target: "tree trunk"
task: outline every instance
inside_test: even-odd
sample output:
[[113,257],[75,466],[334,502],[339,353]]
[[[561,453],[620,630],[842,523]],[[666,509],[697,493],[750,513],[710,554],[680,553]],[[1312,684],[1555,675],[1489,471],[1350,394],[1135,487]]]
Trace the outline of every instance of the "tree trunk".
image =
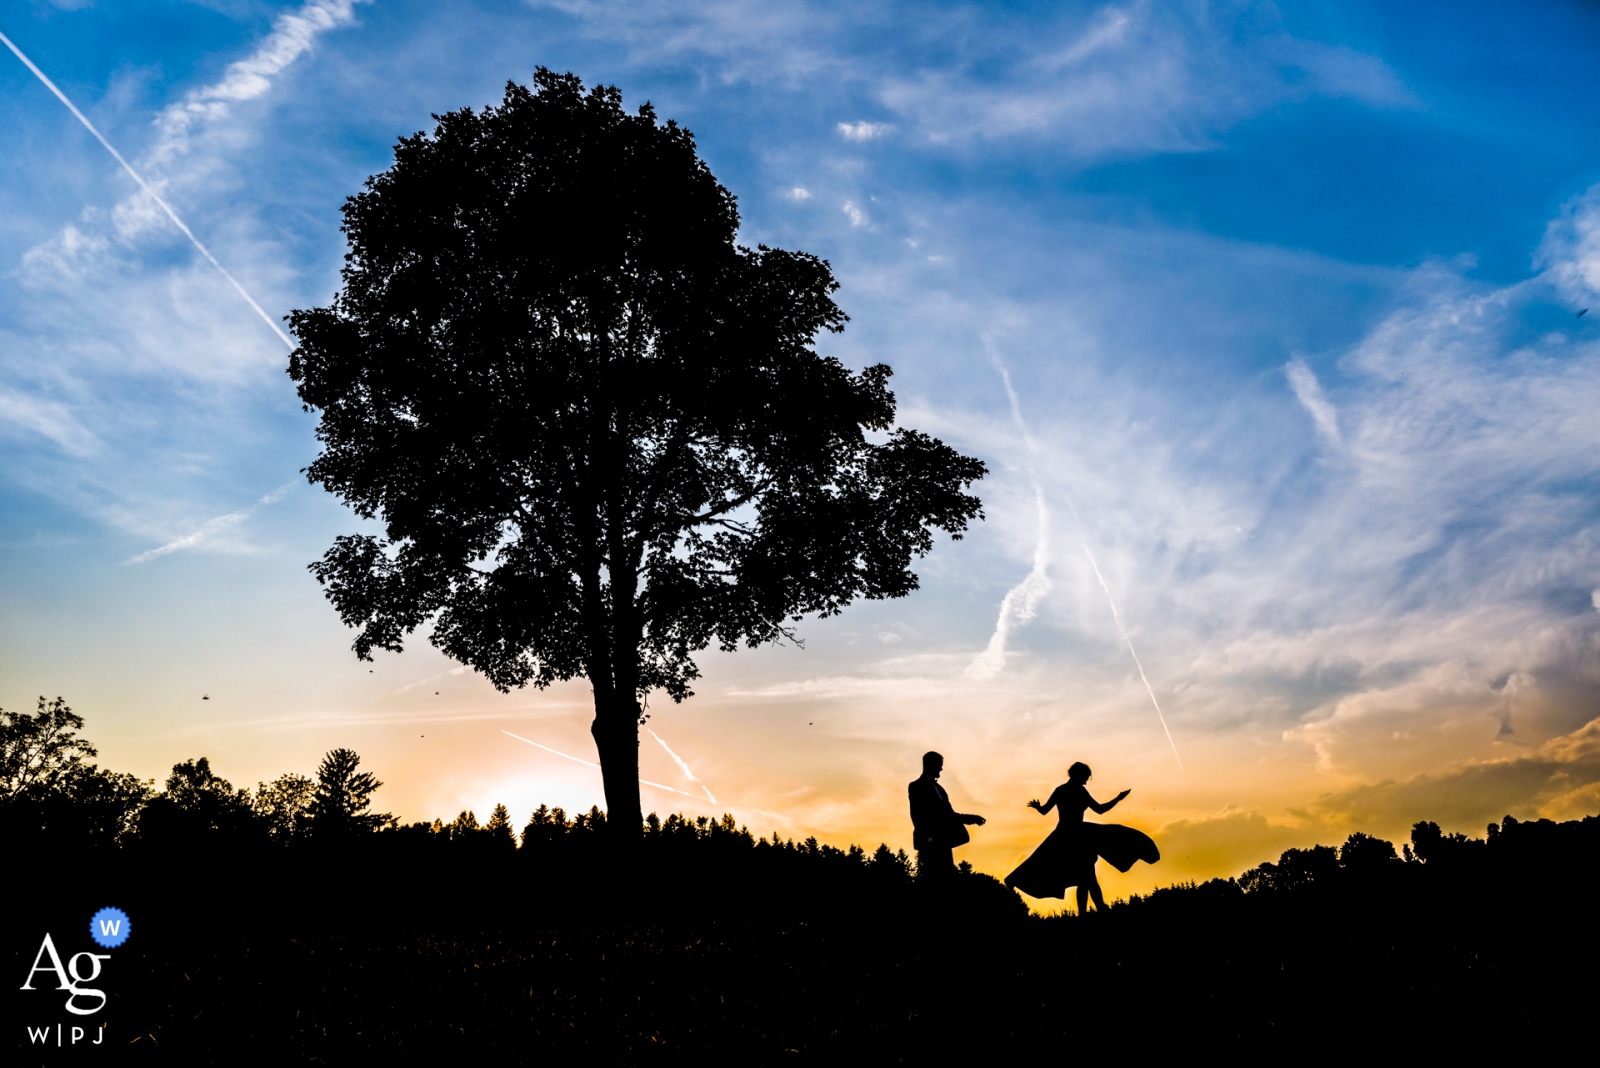
[[607,808],[606,835],[614,842],[634,842],[642,835],[642,811],[638,772],[639,764],[638,707],[633,695],[607,691],[597,684],[594,688],[596,715],[591,727],[601,766]]

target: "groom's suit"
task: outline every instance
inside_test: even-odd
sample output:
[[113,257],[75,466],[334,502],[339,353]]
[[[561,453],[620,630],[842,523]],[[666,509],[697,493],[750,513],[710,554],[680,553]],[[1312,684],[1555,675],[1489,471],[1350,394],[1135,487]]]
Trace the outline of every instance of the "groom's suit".
[[971,841],[965,825],[976,821],[977,817],[954,812],[946,793],[936,780],[925,775],[907,785],[919,872],[948,869],[953,867],[952,849]]

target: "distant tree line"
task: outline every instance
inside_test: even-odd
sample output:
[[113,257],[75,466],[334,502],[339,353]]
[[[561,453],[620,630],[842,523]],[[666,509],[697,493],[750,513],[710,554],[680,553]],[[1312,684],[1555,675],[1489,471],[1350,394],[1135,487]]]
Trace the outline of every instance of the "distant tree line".
[[[325,852],[331,848],[374,873],[383,872],[414,888],[510,875],[554,886],[571,873],[602,872],[609,864],[607,817],[598,807],[569,816],[562,808],[539,805],[518,834],[506,806],[498,804],[483,824],[474,811],[461,811],[454,819],[403,824],[390,814],[372,811],[372,797],[383,783],[360,767],[360,755],[346,747],[328,751],[312,777],[290,772],[250,790],[219,776],[204,756],[175,764],[159,792],[154,781],[103,769],[89,762],[98,752],[80,733],[85,722],[62,701],[41,699],[35,714],[0,711],[0,838],[13,847],[56,852],[89,849],[166,862],[185,856],[238,860],[277,847]],[[655,884],[668,879],[681,889],[716,883],[767,885],[765,892],[835,902],[902,893],[913,883],[914,865],[904,850],[830,847],[811,837],[799,843],[774,832],[759,839],[727,813],[720,819],[651,813],[643,823],[638,862]],[[1009,891],[967,868],[965,872],[994,902],[1012,898]]]
[[313,778],[289,772],[251,792],[215,774],[205,756],[175,764],[160,793],[154,790],[154,781],[101,768],[89,762],[99,751],[78,733],[85,723],[59,696],[51,702],[40,696],[34,714],[0,711],[0,827],[9,839],[45,837],[82,846],[125,846],[137,842],[185,841],[210,833],[231,844],[316,838],[343,839],[395,824],[392,815],[370,811],[372,794],[383,784],[370,773],[358,771],[360,756],[343,747],[326,753]]
[[1264,862],[1233,878],[1176,884],[1113,905],[1113,909],[1163,907],[1181,910],[1214,907],[1230,901],[1291,903],[1335,896],[1392,898],[1419,893],[1434,900],[1532,878],[1542,883],[1546,897],[1590,885],[1600,866],[1600,815],[1560,823],[1546,818],[1523,822],[1507,814],[1500,822],[1487,825],[1485,838],[1445,832],[1432,820],[1415,823],[1408,842],[1397,852],[1392,842],[1360,832],[1352,833],[1340,847],[1320,845],[1285,850],[1276,862]]
[[[79,734],[85,723],[60,699],[40,698],[34,714],[0,711],[0,834],[8,845],[50,849],[108,849],[135,855],[242,855],[275,847],[336,850],[414,889],[507,876],[553,892],[570,883],[642,880],[654,895],[693,894],[712,886],[747,887],[756,895],[786,897],[811,909],[897,901],[914,885],[915,866],[904,850],[845,848],[771,835],[758,838],[726,813],[721,819],[651,814],[643,821],[641,849],[630,872],[610,871],[606,814],[597,807],[575,814],[541,804],[518,833],[503,803],[481,825],[474,811],[462,811],[452,820],[401,824],[392,814],[372,811],[373,794],[383,785],[347,747],[328,751],[311,777],[289,772],[250,791],[217,775],[205,756],[175,764],[159,792],[153,782],[91,764],[98,750]],[[1418,822],[1400,851],[1389,841],[1357,831],[1341,845],[1292,849],[1233,878],[1163,888],[1112,907],[1211,903],[1389,890],[1408,885],[1469,884],[1537,869],[1549,879],[1588,879],[1600,854],[1600,815],[1564,823],[1506,817],[1480,838],[1444,832],[1434,822]],[[993,915],[1019,915],[1026,910],[1011,891],[962,864],[964,892]]]

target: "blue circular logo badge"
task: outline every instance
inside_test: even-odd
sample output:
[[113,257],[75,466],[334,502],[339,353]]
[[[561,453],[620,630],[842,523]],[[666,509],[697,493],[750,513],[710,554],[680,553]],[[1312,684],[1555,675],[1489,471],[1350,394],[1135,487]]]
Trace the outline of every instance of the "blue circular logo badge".
[[130,922],[126,913],[116,907],[106,907],[95,913],[90,922],[90,931],[92,939],[100,946],[106,948],[114,948],[126,942],[130,932]]

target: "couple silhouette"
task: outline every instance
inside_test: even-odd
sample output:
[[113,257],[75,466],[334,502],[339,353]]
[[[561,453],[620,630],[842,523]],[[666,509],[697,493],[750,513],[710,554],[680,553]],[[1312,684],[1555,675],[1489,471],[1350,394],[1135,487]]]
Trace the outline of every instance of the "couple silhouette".
[[[1027,806],[1045,816],[1054,808],[1059,818],[1056,829],[1004,880],[1005,885],[1037,898],[1065,898],[1067,887],[1076,887],[1079,914],[1085,912],[1091,896],[1098,911],[1106,907],[1095,873],[1096,860],[1103,858],[1124,873],[1139,859],[1152,864],[1160,860],[1159,849],[1151,838],[1138,830],[1121,825],[1084,822],[1086,809],[1104,815],[1130,794],[1127,789],[1105,804],[1096,802],[1085,787],[1093,771],[1079,761],[1068,768],[1068,781],[1057,788],[1044,803],[1031,799]],[[938,781],[945,759],[935,751],[923,755],[923,775],[908,786],[919,876],[937,880],[955,873],[952,849],[970,841],[967,825],[982,826],[986,821],[981,815],[956,813]]]

